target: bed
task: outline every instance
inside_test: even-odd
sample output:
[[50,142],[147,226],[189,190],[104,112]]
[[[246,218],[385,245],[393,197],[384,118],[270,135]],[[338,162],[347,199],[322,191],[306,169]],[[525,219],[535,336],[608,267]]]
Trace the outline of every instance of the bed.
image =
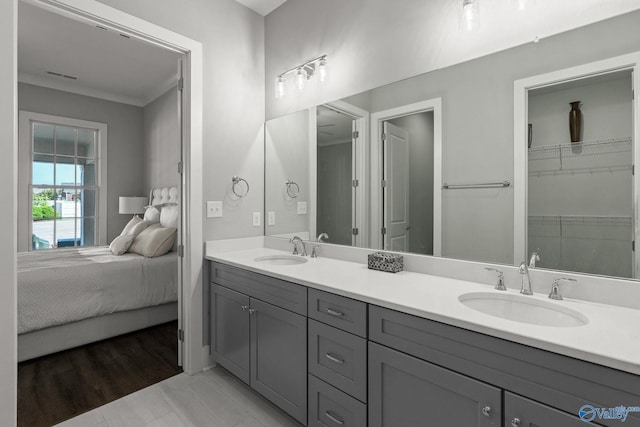
[[[175,251],[151,258],[133,253],[114,255],[109,247],[79,247],[18,253],[18,360],[22,361],[177,319],[178,259]],[[175,188],[152,189],[149,205],[158,207],[177,206]],[[169,194],[173,195],[174,199],[168,200]]]

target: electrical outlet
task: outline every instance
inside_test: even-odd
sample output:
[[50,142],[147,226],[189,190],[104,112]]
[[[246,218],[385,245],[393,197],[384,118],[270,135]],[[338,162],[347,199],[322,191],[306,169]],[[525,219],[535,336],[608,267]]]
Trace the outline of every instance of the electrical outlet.
[[221,217],[223,216],[222,201],[207,201],[207,218],[212,218]]
[[256,227],[260,226],[261,224],[261,213],[259,212],[253,212],[253,226]]
[[303,215],[307,214],[307,202],[298,202],[297,205],[297,214],[299,215]]
[[276,214],[274,211],[270,211],[269,213],[268,211],[268,225],[270,226],[274,226],[276,223]]

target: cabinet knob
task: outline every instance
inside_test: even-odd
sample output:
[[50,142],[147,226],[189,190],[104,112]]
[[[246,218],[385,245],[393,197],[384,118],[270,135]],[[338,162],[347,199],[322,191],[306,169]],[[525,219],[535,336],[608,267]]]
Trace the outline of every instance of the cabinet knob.
[[242,311],[246,311],[249,307],[245,305],[242,305],[241,307]]
[[520,427],[521,423],[521,420],[518,418],[516,417],[512,419],[511,424],[512,427]]
[[487,406],[485,406],[482,410],[483,415],[487,416],[487,417],[491,416],[492,411],[491,407]]

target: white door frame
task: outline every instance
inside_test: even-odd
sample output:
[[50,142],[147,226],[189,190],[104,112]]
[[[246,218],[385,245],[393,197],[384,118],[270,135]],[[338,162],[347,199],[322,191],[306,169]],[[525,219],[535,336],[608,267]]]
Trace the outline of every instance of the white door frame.
[[367,179],[369,167],[368,161],[370,148],[368,130],[369,132],[370,112],[348,103],[340,100],[325,104],[327,107],[350,116],[354,119],[355,129],[358,133],[358,137],[351,139],[354,141],[353,154],[353,164],[355,171],[352,175],[352,179],[357,180],[359,191],[356,191],[356,197],[352,205],[355,209],[354,222],[351,228],[358,228],[359,232],[352,240],[354,246],[359,247],[369,247],[368,218],[367,199],[368,193],[367,188],[368,184]]
[[186,59],[186,71],[184,76],[183,147],[182,157],[184,162],[182,180],[183,208],[182,223],[184,252],[182,278],[182,293],[184,336],[184,351],[183,368],[186,373],[193,374],[202,370],[207,359],[202,343],[203,311],[201,296],[194,291],[202,285],[203,235],[203,219],[202,210],[203,188],[202,176],[203,170],[203,55],[201,43],[174,32],[93,0],[22,0],[74,19],[86,20],[174,51],[183,54]]
[[[515,263],[527,260],[527,219],[528,163],[527,148],[528,94],[530,90],[576,80],[627,69],[633,70],[632,77],[633,88],[640,87],[640,52],[628,54],[530,77],[514,81],[514,236],[514,243],[513,250]],[[633,97],[633,165],[640,164],[640,150],[637,148],[640,136],[640,97]],[[640,187],[640,174],[636,173],[633,177],[633,204],[634,208],[633,221],[634,239],[638,242],[639,232],[638,220],[639,202],[638,194]],[[640,277],[640,251],[634,252],[634,277]]]
[[441,256],[442,244],[442,98],[434,98],[427,100],[377,112],[371,114],[371,130],[372,140],[371,159],[370,203],[371,208],[370,227],[370,248],[383,249],[383,242],[380,231],[383,223],[382,212],[382,193],[380,184],[382,175],[382,122],[392,119],[418,113],[433,111],[434,117],[434,145],[433,190],[433,256]]

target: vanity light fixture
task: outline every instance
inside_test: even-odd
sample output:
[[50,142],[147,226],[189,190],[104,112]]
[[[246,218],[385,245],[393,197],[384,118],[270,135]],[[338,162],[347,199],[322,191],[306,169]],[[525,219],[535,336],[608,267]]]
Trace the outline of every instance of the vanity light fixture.
[[479,0],[462,0],[462,24],[465,30],[471,31],[477,28],[479,24],[479,6],[478,4]]
[[328,74],[326,53],[324,54],[303,63],[284,72],[277,76],[275,83],[275,98],[280,99],[284,97],[285,93],[286,76],[295,73],[295,84],[297,89],[301,91],[306,87],[306,82],[312,78],[317,72],[319,81],[322,83],[326,82]]

